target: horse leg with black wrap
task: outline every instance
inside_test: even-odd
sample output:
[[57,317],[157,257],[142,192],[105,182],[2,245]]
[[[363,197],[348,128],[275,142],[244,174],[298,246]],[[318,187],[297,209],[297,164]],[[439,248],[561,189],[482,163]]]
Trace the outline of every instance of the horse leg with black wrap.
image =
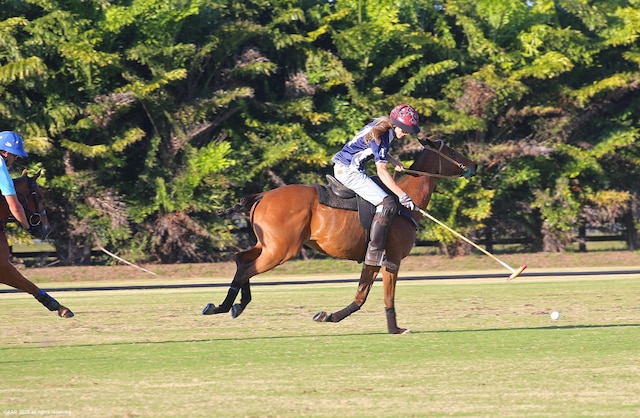
[[[248,279],[256,274],[254,268],[254,262],[262,254],[262,248],[259,244],[257,246],[239,253],[235,257],[237,269],[226,296],[222,303],[218,306],[212,303],[208,303],[202,310],[202,315],[209,315],[229,312],[234,307],[234,303],[238,295],[242,291],[242,299],[246,298],[244,287],[249,286]],[[235,319],[240,314],[248,302],[247,301],[239,312],[237,308],[232,311],[232,315]],[[249,291],[249,301],[251,299]]]
[[385,308],[388,331],[391,334],[405,334],[410,332],[410,330],[403,328],[399,328],[397,324],[395,308],[395,291],[397,282],[398,270],[387,266],[383,271],[383,284]]
[[[246,306],[250,303],[251,299],[250,283],[247,281],[244,285],[239,286],[232,284],[229,289],[226,297],[222,303],[218,306],[214,304],[210,303],[206,305],[202,312],[203,315],[208,315],[224,313],[231,311],[232,318],[237,318],[244,310]],[[242,301],[238,304],[233,304],[240,292]]]
[[30,294],[50,311],[56,311],[58,315],[63,318],[71,318],[75,315],[70,309],[62,305],[45,291],[39,288],[34,284],[25,278],[11,265],[0,263],[0,270],[4,272],[0,281],[2,283]]
[[70,318],[75,315],[70,309],[62,305],[45,291],[41,289],[32,282],[24,277],[9,261],[10,255],[10,250],[6,239],[3,235],[0,239],[0,282],[30,294],[44,306],[51,311],[56,311],[58,315],[63,318]]
[[231,309],[232,318],[236,318],[243,312],[246,307],[252,300],[251,293],[250,284],[248,280],[241,288],[241,299],[239,304],[234,304]]
[[229,312],[231,309],[235,300],[240,292],[240,288],[234,285],[233,281],[228,290],[227,295],[222,303],[218,306],[212,303],[209,303],[203,308],[202,313],[204,315],[208,315],[224,313]]
[[[202,311],[202,315],[207,315],[225,313],[231,311],[232,318],[237,318],[251,301],[250,278],[269,270],[289,259],[298,253],[303,243],[302,239],[298,237],[298,241],[294,243],[292,247],[264,246],[259,242],[252,248],[239,252],[235,257],[236,265],[237,269],[226,296],[222,303],[218,306],[212,303],[207,304]],[[278,242],[278,230],[269,232],[263,231],[261,238],[267,240],[267,242]],[[239,293],[241,296],[241,301],[237,304],[234,303]]]
[[374,266],[363,265],[356,295],[353,302],[345,308],[330,314],[324,311],[319,312],[314,315],[313,320],[317,322],[339,322],[353,313],[359,310],[364,304],[380,269],[380,267]]

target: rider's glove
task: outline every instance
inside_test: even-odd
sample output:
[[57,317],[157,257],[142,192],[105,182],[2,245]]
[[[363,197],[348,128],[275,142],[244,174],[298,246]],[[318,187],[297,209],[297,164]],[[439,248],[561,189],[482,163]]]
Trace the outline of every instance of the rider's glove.
[[399,200],[402,205],[408,209],[413,211],[417,209],[415,204],[409,196],[405,193],[401,196],[400,196]]

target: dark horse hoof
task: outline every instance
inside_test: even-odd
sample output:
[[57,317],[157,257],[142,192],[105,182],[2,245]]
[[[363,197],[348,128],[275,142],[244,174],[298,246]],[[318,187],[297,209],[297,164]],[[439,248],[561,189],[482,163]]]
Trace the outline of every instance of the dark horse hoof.
[[316,322],[327,322],[327,319],[329,315],[324,311],[320,311],[315,314],[312,319]]
[[236,318],[244,311],[244,307],[242,305],[238,304],[234,304],[231,309],[231,314],[232,318]]
[[215,304],[210,303],[206,305],[202,311],[202,315],[210,315],[218,313]]
[[73,312],[68,308],[64,306],[60,305],[60,309],[59,307],[58,312],[59,317],[66,318],[71,318],[75,316]]

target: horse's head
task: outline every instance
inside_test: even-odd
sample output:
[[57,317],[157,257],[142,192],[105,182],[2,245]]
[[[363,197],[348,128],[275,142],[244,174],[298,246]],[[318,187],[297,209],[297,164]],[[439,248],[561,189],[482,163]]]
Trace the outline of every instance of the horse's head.
[[441,140],[432,141],[428,140],[420,140],[421,144],[424,145],[424,149],[412,166],[413,170],[418,170],[436,177],[455,177],[462,176],[466,178],[473,177],[477,171],[477,164],[454,150]]
[[26,170],[24,170],[22,176],[13,180],[15,187],[17,196],[24,210],[30,225],[29,231],[34,237],[42,240],[46,239],[51,231],[46,212],[41,191],[36,181],[41,174],[40,169],[33,177],[29,177]]

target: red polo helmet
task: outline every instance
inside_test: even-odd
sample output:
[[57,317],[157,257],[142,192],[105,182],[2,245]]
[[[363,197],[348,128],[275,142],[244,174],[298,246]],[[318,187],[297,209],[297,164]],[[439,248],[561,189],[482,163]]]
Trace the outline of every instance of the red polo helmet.
[[390,113],[390,117],[394,125],[399,127],[406,132],[413,134],[417,134],[420,130],[419,126],[419,117],[417,112],[412,106],[405,104],[400,104],[393,109]]

